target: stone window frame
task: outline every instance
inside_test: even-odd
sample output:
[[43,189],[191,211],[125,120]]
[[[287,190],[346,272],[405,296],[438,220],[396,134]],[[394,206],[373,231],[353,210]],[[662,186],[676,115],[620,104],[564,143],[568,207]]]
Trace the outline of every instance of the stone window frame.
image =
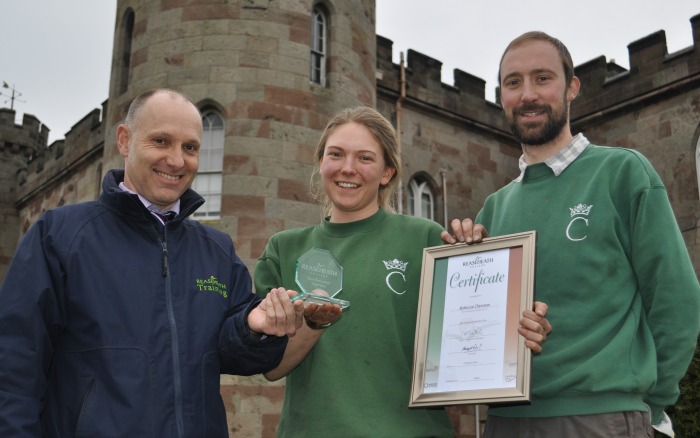
[[409,215],[421,217],[431,220],[435,220],[435,201],[436,197],[432,185],[428,179],[415,176],[409,180],[408,186],[407,211]]
[[205,199],[205,203],[198,210],[193,213],[192,218],[196,220],[215,220],[221,218],[222,198],[224,145],[225,141],[224,116],[215,108],[206,108],[201,111],[203,128],[202,143],[200,150],[199,169],[196,177],[192,184],[192,189]]
[[327,62],[329,50],[329,15],[326,8],[321,4],[316,4],[312,10],[311,19],[309,73],[309,77],[310,81],[325,87],[327,83]]
[[118,39],[118,43],[116,61],[116,73],[117,91],[119,95],[123,94],[128,90],[131,62],[132,46],[135,21],[135,13],[131,8],[127,8],[122,17],[119,30]]

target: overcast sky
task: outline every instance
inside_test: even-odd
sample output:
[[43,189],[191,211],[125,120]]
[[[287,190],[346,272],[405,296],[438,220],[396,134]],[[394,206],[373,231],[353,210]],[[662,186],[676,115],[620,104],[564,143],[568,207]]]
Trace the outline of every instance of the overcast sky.
[[[442,81],[453,86],[453,69],[457,68],[486,80],[487,99],[493,100],[499,58],[508,42],[525,31],[542,30],[562,40],[570,50],[576,66],[602,55],[624,67],[629,68],[627,45],[659,30],[665,30],[669,54],[692,45],[691,17],[700,13],[700,2],[696,0],[653,1],[649,0],[598,0],[537,3],[508,0],[377,0],[377,33],[393,41],[394,62],[399,63],[399,53],[412,49],[443,62]],[[51,129],[49,143],[64,137],[74,124],[107,99],[116,8],[116,0],[0,0],[0,80],[15,88],[21,94],[14,103],[18,123],[25,112],[34,115]],[[0,87],[0,107],[10,107],[11,89]]]

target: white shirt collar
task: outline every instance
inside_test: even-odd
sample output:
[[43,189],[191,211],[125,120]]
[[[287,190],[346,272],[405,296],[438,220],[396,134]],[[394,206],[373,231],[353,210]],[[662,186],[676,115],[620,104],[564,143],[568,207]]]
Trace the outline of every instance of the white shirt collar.
[[[118,184],[121,190],[132,194],[136,194],[144,206],[150,210],[155,209],[158,211],[162,211],[158,207],[154,206],[150,201],[141,195],[131,190],[122,182]],[[178,215],[180,211],[180,200],[178,199],[174,205],[170,209],[165,212],[172,211]]]

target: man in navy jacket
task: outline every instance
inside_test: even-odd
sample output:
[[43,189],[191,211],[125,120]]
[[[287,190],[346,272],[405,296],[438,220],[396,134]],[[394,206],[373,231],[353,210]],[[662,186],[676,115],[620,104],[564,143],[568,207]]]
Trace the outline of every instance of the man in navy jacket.
[[[228,437],[225,410],[219,392],[219,373],[248,375],[269,371],[280,362],[288,339],[302,324],[303,302],[291,303],[287,292],[280,288],[262,301],[252,293],[250,274],[235,253],[230,236],[186,218],[205,202],[198,194],[189,188],[197,173],[202,133],[201,114],[189,100],[175,91],[160,89],[142,94],[132,102],[124,124],[117,128],[117,145],[125,161],[125,169],[108,171],[103,183],[103,192],[97,201],[47,210],[23,238],[0,290],[0,436],[98,437],[109,436]],[[173,220],[161,219],[168,211],[176,213]]]

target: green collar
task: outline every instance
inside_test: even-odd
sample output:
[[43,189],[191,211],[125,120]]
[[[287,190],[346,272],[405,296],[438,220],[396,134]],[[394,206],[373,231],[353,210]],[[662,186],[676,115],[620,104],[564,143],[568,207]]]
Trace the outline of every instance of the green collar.
[[367,218],[352,222],[344,223],[334,223],[329,221],[329,217],[325,217],[321,225],[321,229],[330,236],[337,237],[343,237],[359,233],[360,232],[368,232],[377,228],[388,215],[388,214],[382,207],[374,214]]

